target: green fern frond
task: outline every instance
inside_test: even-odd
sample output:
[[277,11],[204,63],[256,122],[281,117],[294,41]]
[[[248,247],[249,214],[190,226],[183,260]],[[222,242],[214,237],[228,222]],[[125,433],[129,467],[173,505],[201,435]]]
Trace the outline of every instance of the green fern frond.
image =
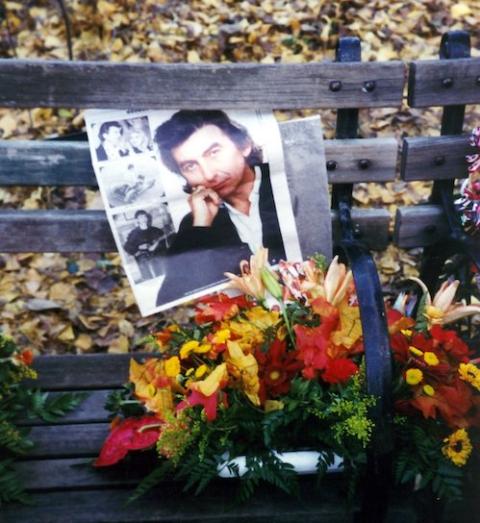
[[172,472],[173,468],[173,464],[169,461],[165,460],[160,463],[156,468],[145,477],[135,489],[131,496],[127,500],[126,505],[136,500],[142,496],[147,492],[157,485],[163,478]]

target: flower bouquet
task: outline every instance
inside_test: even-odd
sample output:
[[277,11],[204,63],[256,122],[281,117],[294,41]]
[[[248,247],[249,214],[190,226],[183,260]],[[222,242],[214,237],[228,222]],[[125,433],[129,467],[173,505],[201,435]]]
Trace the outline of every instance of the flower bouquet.
[[[321,476],[340,458],[350,478],[359,477],[374,426],[368,412],[377,400],[366,392],[363,341],[359,307],[351,272],[335,258],[327,269],[324,257],[316,256],[303,263],[281,262],[275,271],[268,267],[265,249],[260,251],[248,262],[242,262],[240,276],[230,275],[231,286],[243,292],[239,295],[216,294],[197,301],[190,325],[171,324],[150,337],[158,354],[141,363],[131,360],[129,383],[122,392],[112,393],[107,406],[116,414],[111,429],[95,465],[101,467],[115,464],[133,450],[155,448],[159,459],[151,474],[141,483],[133,497],[137,497],[167,474],[186,481],[186,487],[201,492],[217,475],[241,477],[239,497],[246,500],[261,480],[294,494],[297,488],[295,464],[284,459],[291,450],[314,451],[313,469]],[[460,475],[472,452],[473,440],[478,437],[480,372],[469,359],[470,350],[455,331],[445,329],[443,324],[480,311],[480,307],[452,304],[458,282],[445,285],[433,300],[425,293],[412,319],[412,296],[403,295],[387,310],[394,362],[395,430],[397,445],[395,455],[395,478],[399,483],[414,482],[418,488],[430,485],[438,495],[454,497],[460,493]]]

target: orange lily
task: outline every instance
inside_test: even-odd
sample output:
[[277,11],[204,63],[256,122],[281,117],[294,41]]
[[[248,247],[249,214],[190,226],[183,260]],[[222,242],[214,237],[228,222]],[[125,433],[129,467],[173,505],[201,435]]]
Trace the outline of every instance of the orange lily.
[[325,298],[331,305],[336,306],[342,301],[353,279],[353,275],[349,269],[348,273],[344,264],[338,262],[338,255],[332,261],[328,269],[324,282]]
[[265,296],[265,287],[262,278],[262,269],[268,266],[268,249],[261,247],[255,254],[250,257],[250,264],[245,260],[241,261],[240,265],[241,277],[228,272],[224,274],[230,279],[229,287],[238,289],[244,293],[253,297],[259,300],[263,300]]
[[426,296],[426,302],[425,315],[430,326],[435,324],[444,325],[458,320],[471,315],[480,314],[480,305],[466,305],[459,303],[452,303],[459,285],[459,280],[449,281],[444,282],[439,289],[432,300],[429,292],[426,286],[420,279],[412,277],[410,279],[416,282],[422,289]]

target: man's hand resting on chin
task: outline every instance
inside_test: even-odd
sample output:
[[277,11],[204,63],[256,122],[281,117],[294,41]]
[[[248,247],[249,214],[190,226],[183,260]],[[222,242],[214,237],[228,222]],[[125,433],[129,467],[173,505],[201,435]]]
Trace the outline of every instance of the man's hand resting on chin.
[[204,227],[210,227],[217,214],[222,201],[216,192],[213,190],[200,185],[194,189],[188,200],[190,205],[193,217],[193,226]]

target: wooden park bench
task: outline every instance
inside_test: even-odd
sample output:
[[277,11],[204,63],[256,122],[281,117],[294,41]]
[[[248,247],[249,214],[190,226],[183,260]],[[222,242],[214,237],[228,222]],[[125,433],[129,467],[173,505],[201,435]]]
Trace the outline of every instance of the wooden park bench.
[[[127,380],[129,355],[42,356],[34,362],[41,378],[36,384],[49,391],[88,390],[91,396],[74,412],[55,425],[36,424],[30,433],[37,446],[18,466],[35,503],[31,506],[11,505],[3,509],[1,521],[17,522],[264,521],[286,522],[293,521],[382,521],[387,510],[387,521],[416,521],[410,505],[397,495],[388,497],[390,468],[389,350],[380,288],[373,263],[366,249],[384,250],[391,240],[392,220],[386,208],[352,208],[353,183],[395,181],[399,146],[394,138],[358,139],[358,108],[400,107],[408,76],[409,104],[413,107],[446,106],[445,115],[444,134],[461,136],[405,138],[400,155],[402,180],[443,180],[464,177],[467,139],[462,133],[463,112],[460,105],[480,102],[480,59],[453,56],[407,64],[398,61],[361,63],[358,39],[341,39],[335,62],[284,65],[230,64],[129,64],[0,60],[0,105],[6,107],[146,108],[319,109],[337,109],[337,139],[324,141],[326,158],[321,150],[322,134],[317,118],[281,123],[281,130],[287,171],[303,252],[323,251],[329,257],[334,249],[342,251],[353,266],[360,298],[366,345],[369,390],[381,397],[374,413],[378,423],[369,459],[369,475],[365,483],[361,512],[347,511],[338,473],[328,477],[316,491],[312,479],[302,480],[303,498],[299,501],[265,489],[244,506],[229,510],[235,480],[220,480],[198,498],[182,492],[181,485],[166,481],[134,504],[123,504],[144,470],[127,463],[101,472],[90,467],[109,430],[104,403],[109,390],[117,389]],[[55,210],[42,211],[0,210],[0,252],[110,252],[116,249],[103,211]],[[0,185],[96,186],[86,142],[58,141],[0,141]],[[398,210],[392,239],[401,247],[432,246],[449,231],[440,199],[426,205]],[[466,502],[461,509],[446,516],[449,522],[467,521],[475,506]],[[332,185],[332,211],[329,204],[327,183]]]

